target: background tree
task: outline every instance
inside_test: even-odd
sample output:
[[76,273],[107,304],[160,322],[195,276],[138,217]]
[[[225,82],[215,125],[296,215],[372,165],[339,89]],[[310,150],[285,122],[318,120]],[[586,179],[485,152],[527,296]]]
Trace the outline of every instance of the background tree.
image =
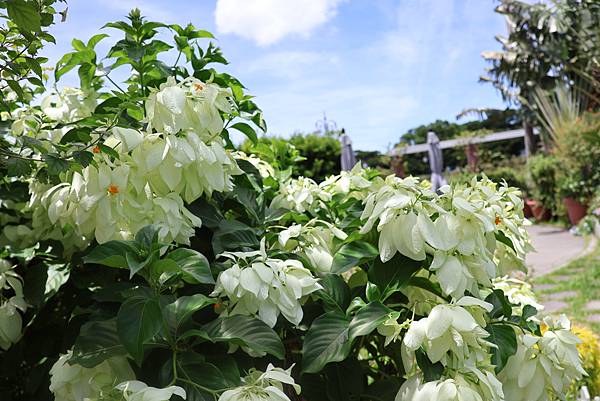
[[[492,83],[499,91],[505,100],[515,105],[522,106],[520,110],[525,131],[526,152],[533,152],[535,148],[533,125],[535,123],[533,95],[535,88],[552,89],[560,82],[573,83],[583,77],[585,82],[593,82],[587,78],[597,75],[598,69],[598,55],[600,51],[600,3],[594,0],[564,0],[555,2],[530,4],[516,0],[501,0],[501,4],[496,8],[496,12],[507,17],[508,37],[497,36],[497,40],[502,46],[502,50],[483,52],[483,56],[490,64],[480,81]],[[589,99],[597,99],[596,89],[587,90]]]

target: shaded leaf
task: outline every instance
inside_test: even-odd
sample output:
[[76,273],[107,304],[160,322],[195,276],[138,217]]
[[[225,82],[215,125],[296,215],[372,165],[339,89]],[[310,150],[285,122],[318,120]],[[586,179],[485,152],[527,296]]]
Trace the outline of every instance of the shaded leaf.
[[314,320],[305,337],[302,351],[303,355],[302,360],[303,372],[310,373],[316,373],[320,371],[330,362],[338,362],[344,360],[347,356],[350,350],[351,345],[348,334],[349,320],[343,313],[333,311],[325,314]]

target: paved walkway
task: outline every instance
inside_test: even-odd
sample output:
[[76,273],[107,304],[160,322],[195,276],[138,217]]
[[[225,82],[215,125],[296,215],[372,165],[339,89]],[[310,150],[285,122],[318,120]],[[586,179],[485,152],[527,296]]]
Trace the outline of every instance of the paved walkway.
[[582,255],[586,250],[586,240],[580,236],[574,236],[566,229],[549,225],[532,225],[528,229],[535,250],[527,255],[526,262],[530,269],[530,276],[535,277],[547,274],[563,266],[572,260]]
[[[567,264],[572,260],[582,256],[593,249],[595,245],[595,237],[591,242],[580,236],[574,236],[568,230],[548,225],[535,225],[528,228],[532,243],[536,250],[527,255],[526,262],[530,269],[530,275],[535,278],[552,272]],[[544,313],[557,313],[568,306],[568,299],[578,295],[573,291],[558,291],[548,293],[541,298],[541,303],[545,306]],[[569,275],[554,276],[555,284],[539,284],[534,286],[534,290],[551,290],[557,286],[559,282],[569,280]],[[592,311],[600,308],[600,301],[592,301],[586,309]],[[600,319],[600,315],[591,315],[591,321],[595,318]]]

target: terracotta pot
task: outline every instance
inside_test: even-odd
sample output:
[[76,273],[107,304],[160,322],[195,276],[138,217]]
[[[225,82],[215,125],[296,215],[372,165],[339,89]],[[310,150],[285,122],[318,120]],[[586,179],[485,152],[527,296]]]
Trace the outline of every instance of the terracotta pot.
[[551,215],[550,210],[545,208],[542,203],[536,200],[529,199],[525,201],[531,209],[534,218],[538,221],[546,221],[550,219]]
[[580,202],[570,197],[567,197],[563,199],[564,206],[565,205],[570,222],[572,225],[576,225],[586,216],[588,207]]
[[525,199],[523,210],[524,216],[525,218],[529,218],[533,217],[533,213],[530,206],[527,201],[529,200],[527,199]]

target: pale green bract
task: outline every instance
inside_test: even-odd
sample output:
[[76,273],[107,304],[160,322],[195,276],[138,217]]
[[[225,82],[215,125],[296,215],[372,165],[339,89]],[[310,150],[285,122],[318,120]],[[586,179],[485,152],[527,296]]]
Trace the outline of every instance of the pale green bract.
[[349,237],[344,232],[337,228],[333,224],[317,219],[313,219],[303,225],[299,224],[295,224],[280,232],[278,237],[278,241],[282,248],[286,250],[292,251],[307,258],[311,266],[316,273],[320,275],[329,273],[331,269],[335,253],[339,247],[339,243]]
[[291,376],[293,365],[286,370],[275,367],[270,363],[265,372],[252,369],[246,377],[242,378],[243,385],[233,389],[223,392],[217,401],[290,401],[289,397],[283,392],[283,384],[291,385],[297,394],[300,394],[300,386],[296,384],[294,380]]
[[509,300],[514,305],[513,308],[517,315],[520,314],[525,306],[529,305],[533,307],[538,311],[544,310],[544,306],[538,302],[532,288],[531,284],[513,277],[504,276],[496,278],[492,281],[494,289],[502,290]]
[[[25,227],[19,230],[11,226],[5,234],[14,242],[32,243],[39,239],[58,239],[65,243],[68,251],[84,248],[93,238],[102,243],[115,239],[128,239],[147,224],[157,224],[160,228],[159,235],[162,241],[187,244],[195,229],[201,225],[201,220],[187,210],[184,202],[190,203],[206,193],[232,191],[232,175],[242,173],[230,151],[225,149],[222,138],[218,136],[223,128],[223,121],[219,112],[231,112],[229,101],[230,92],[215,85],[190,78],[178,83],[171,79],[150,95],[146,102],[148,126],[146,133],[130,128],[113,127],[103,146],[111,148],[120,155],[118,159],[111,159],[98,148],[94,148],[96,165],[88,165],[81,172],[65,173],[62,183],[49,187],[32,181],[30,186],[31,198],[28,209],[33,212],[33,231]],[[42,110],[49,119],[61,122],[66,122],[89,115],[95,104],[95,94],[65,88],[60,94],[53,94],[42,101]],[[50,131],[31,131],[30,126],[18,120],[13,125],[13,135],[30,135],[58,142],[69,128]],[[66,232],[60,227],[71,227]]]
[[[20,312],[25,312],[27,308],[27,304],[23,296],[23,287],[22,278],[13,270],[14,266],[4,259],[0,259],[0,348],[7,350],[20,339],[22,328],[22,318]],[[4,291],[10,291],[14,294],[9,298],[5,298]]]
[[516,401],[545,401],[549,400],[547,389],[552,389],[558,394],[563,394],[572,381],[579,379],[586,374],[581,363],[581,359],[576,346],[582,341],[570,331],[570,321],[563,315],[556,320],[549,317],[544,319],[545,330],[541,337],[528,334],[518,334],[518,348],[516,353],[510,357],[506,366],[498,376],[503,385],[507,400]]
[[[499,259],[511,252],[515,260],[521,260],[530,248],[524,227],[527,223],[522,214],[522,202],[513,191],[503,186],[497,190],[495,184],[488,180],[474,181],[470,187],[443,187],[439,196],[433,193],[426,183],[412,177],[403,180],[390,175],[382,185],[366,198],[362,218],[366,221],[360,232],[368,234],[378,221],[380,259],[384,262],[389,261],[397,252],[414,260],[424,260],[428,254],[434,256],[429,270],[434,271],[444,293],[458,299],[467,291],[478,296],[480,286],[491,287],[491,280],[497,276]],[[514,249],[507,250],[508,245],[495,239],[496,234],[505,236],[512,242]],[[522,261],[512,269],[521,267]],[[497,253],[496,249],[501,249],[503,253]]]
[[214,291],[211,296],[226,296],[229,300],[228,309],[222,313],[226,315],[241,315],[256,316],[270,327],[274,327],[280,313],[290,322],[295,325],[299,324],[303,316],[301,300],[308,295],[322,288],[309,270],[305,268],[299,260],[290,259],[284,260],[267,257],[264,239],[261,244],[261,250],[253,252],[227,252],[220,255],[233,261],[233,265],[218,275]]
[[330,193],[321,188],[314,180],[304,177],[300,177],[297,179],[291,179],[281,184],[279,193],[273,200],[271,204],[271,208],[281,208],[293,210],[299,213],[310,212],[315,212],[325,207],[324,202],[330,201],[332,197]]
[[133,380],[131,381],[123,382],[116,386],[116,389],[122,391],[122,398],[126,401],[169,401],[174,394],[186,400],[186,393],[184,389],[178,386],[171,386],[163,388],[157,388],[151,387],[141,381]]
[[125,357],[118,356],[110,358],[91,368],[86,368],[76,364],[69,364],[69,359],[73,356],[70,350],[68,353],[61,356],[54,364],[50,370],[50,390],[54,395],[56,401],[83,401],[87,399],[101,399],[103,395],[111,392],[115,385],[124,381],[134,379],[135,375]]

